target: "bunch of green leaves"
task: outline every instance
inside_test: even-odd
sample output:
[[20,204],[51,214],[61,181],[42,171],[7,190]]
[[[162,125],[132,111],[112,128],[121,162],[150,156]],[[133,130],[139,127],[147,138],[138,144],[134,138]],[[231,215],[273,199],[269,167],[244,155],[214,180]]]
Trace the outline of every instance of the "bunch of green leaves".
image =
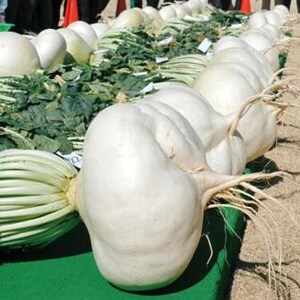
[[230,27],[231,25],[244,23],[247,18],[248,20],[248,16],[240,11],[235,10],[229,11],[224,11],[219,9],[215,9],[211,14],[210,18],[210,22],[218,23],[221,27]]
[[[0,127],[7,128],[15,132],[19,133],[33,145],[33,148],[55,152],[59,150],[64,153],[72,152],[72,143],[68,141],[68,137],[84,135],[90,122],[96,113],[111,104],[115,96],[113,90],[110,85],[102,85],[99,79],[93,80],[95,78],[99,78],[97,71],[85,66],[81,68],[61,67],[50,74],[38,74],[13,80],[13,85],[19,89],[23,89],[26,93],[19,93],[11,95],[15,98],[15,102],[5,106],[0,115]],[[1,136],[2,140],[2,144],[1,148],[10,148],[15,145],[15,139],[11,136],[7,134]]]

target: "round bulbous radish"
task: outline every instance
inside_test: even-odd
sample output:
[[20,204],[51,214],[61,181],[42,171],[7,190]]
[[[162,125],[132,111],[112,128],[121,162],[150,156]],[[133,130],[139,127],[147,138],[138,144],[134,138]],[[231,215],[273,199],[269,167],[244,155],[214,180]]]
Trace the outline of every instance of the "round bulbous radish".
[[166,5],[168,6],[163,6],[159,11],[159,13],[162,19],[164,20],[173,19],[171,18],[176,18],[177,16],[175,8],[174,9],[173,5]]
[[261,11],[257,11],[253,13],[249,16],[248,23],[248,27],[251,29],[255,28],[259,28],[268,23],[268,22],[263,12]]
[[275,5],[274,9],[273,10],[274,12],[278,14],[281,19],[282,23],[285,23],[286,22],[288,18],[290,13],[288,8],[284,5],[280,4],[279,5]]
[[213,51],[215,56],[220,52],[223,50],[230,48],[236,47],[239,48],[244,48],[246,49],[249,45],[244,41],[238,37],[232,36],[225,36],[221,38],[217,41],[217,42],[213,44]]
[[207,0],[198,0],[200,3],[200,12],[204,12],[206,7],[208,6],[208,2],[210,1]]
[[150,16],[142,9],[137,7],[135,8],[133,9],[135,9],[139,11],[139,12],[142,16],[144,20],[143,23],[146,23],[150,21],[151,20]]
[[243,138],[245,144],[247,156],[247,162],[250,162],[263,155],[273,146],[276,140],[277,136],[277,123],[276,112],[273,107],[266,104],[261,103],[257,103],[252,105],[245,115],[240,119],[237,129]]
[[186,2],[185,2],[181,4],[184,8],[186,11],[186,16],[192,16],[192,12],[191,8],[187,5],[186,6]]
[[182,5],[188,6],[189,7],[191,11],[191,15],[193,16],[197,16],[200,12],[201,5],[199,1],[197,0],[190,0],[186,2]]
[[261,81],[255,72],[248,66],[244,64],[238,62],[233,64],[231,63],[220,63],[220,65],[223,65],[231,69],[236,71],[238,74],[242,74],[243,75],[254,90],[256,94],[258,94],[262,92],[264,88],[264,87]]
[[97,35],[95,31],[91,25],[86,22],[79,20],[71,23],[68,27],[66,27],[73,30],[80,35],[83,39],[92,49],[95,47],[97,39]]
[[188,13],[187,9],[182,5],[180,4],[172,4],[171,6],[173,7],[176,13],[176,17],[179,19],[181,19],[185,17]]
[[[204,149],[198,148],[195,153],[188,143],[183,143],[186,139],[179,126],[157,111],[154,116],[150,111],[142,110],[134,103],[123,103],[109,107],[99,113],[90,125],[85,138],[83,153],[83,165],[76,183],[77,206],[81,217],[87,226],[96,263],[104,278],[116,286],[128,290],[150,290],[165,286],[175,281],[184,271],[190,263],[201,237],[204,209],[213,195],[242,181],[241,177],[216,174],[206,167],[206,163],[203,159]],[[190,152],[190,163],[193,169],[186,171],[178,160],[174,162],[175,152],[171,152],[178,147],[184,152]],[[195,139],[192,144],[199,144]],[[195,138],[194,134],[188,138]]]
[[206,159],[207,163],[212,170],[218,173],[225,174],[237,175],[242,174],[245,169],[246,164],[247,160],[247,151],[246,146],[244,140],[239,132],[237,130],[232,134],[228,134],[217,146],[206,152]]
[[272,68],[273,72],[277,71],[279,68],[279,62],[278,55],[279,57],[279,52],[275,45],[274,44],[274,40],[262,30],[260,29],[253,29],[246,31],[239,37],[243,40],[249,45],[264,55],[269,62]]
[[257,94],[254,89],[243,74],[232,68],[227,64],[219,64],[212,64],[201,72],[196,79],[193,88],[205,98],[215,110],[223,115],[228,115],[236,112],[239,107],[249,98]]
[[151,6],[146,6],[142,8],[142,11],[146,13],[149,17],[151,19],[153,19],[157,21],[158,22],[162,22],[162,20],[158,10],[155,8]]
[[276,11],[267,11],[265,12],[264,13],[265,17],[266,17],[268,23],[273,25],[278,28],[283,24],[283,21],[277,12],[276,14]]
[[95,32],[97,36],[98,39],[99,37],[110,29],[110,25],[107,23],[102,23],[98,22],[100,23],[95,23],[91,24],[91,25]]
[[[247,79],[243,74],[238,72],[230,67],[223,64],[217,64],[208,67],[200,73],[195,83],[194,88],[205,97],[215,110],[231,120],[233,116],[238,116],[238,122],[236,128],[242,137],[244,141],[246,149],[246,156],[247,162],[251,161],[265,153],[271,147],[275,140],[277,123],[275,113],[272,113],[268,106],[257,101],[249,106],[247,111],[239,116],[241,112],[249,100],[256,95],[255,91],[249,83]],[[257,138],[257,132],[261,134]],[[211,84],[213,78],[214,84]]]
[[146,6],[142,8],[143,12],[145,12],[152,21],[155,28],[160,28],[162,26],[163,22],[163,21],[160,15],[158,10],[155,8],[150,6]]
[[201,140],[193,127],[186,118],[183,117],[178,111],[163,103],[156,101],[138,101],[135,105],[140,111],[156,128],[154,136],[164,152],[174,163],[187,172],[197,167],[195,161],[203,160],[203,167],[208,167],[205,163],[205,150]]
[[[212,108],[208,101],[200,94],[188,87],[175,85],[171,85],[162,89],[153,95],[146,103],[148,105],[155,105],[155,108],[161,111],[157,103],[162,103],[172,108],[185,118],[194,130],[200,139],[205,150],[206,161],[211,169],[217,173],[234,175],[241,174],[245,168],[246,160],[246,152],[243,140],[238,134],[229,135],[229,129],[232,124],[231,118],[226,118]],[[172,116],[167,116],[172,120]]]
[[[259,67],[260,62],[267,65],[267,69],[269,69],[269,76],[271,76],[271,71],[268,62],[262,54],[258,52],[252,47],[246,41],[241,38],[232,36],[224,36],[216,42],[213,46],[214,54],[214,58],[212,63],[219,63],[228,62],[233,64],[237,63],[233,61],[234,59],[230,49],[237,55],[237,60],[238,64],[243,64],[247,68],[251,68],[255,73],[261,82],[261,78],[260,76],[262,72],[264,73],[265,71],[260,71],[260,65]],[[247,67],[247,59],[243,59],[244,54],[251,62],[251,66]],[[264,76],[263,81],[265,86],[267,82],[266,76]],[[254,84],[255,90],[258,84]]]
[[11,32],[0,32],[0,75],[25,75],[32,74],[36,72],[41,69],[41,65],[38,53],[35,47],[30,40],[23,36],[17,33]]
[[66,42],[64,38],[57,30],[51,29],[45,29],[39,33],[36,37],[31,40],[36,49],[40,59],[42,69],[48,69],[63,63],[66,55],[67,49]]
[[[93,120],[87,133],[83,154],[85,158],[81,172],[82,184],[82,196],[86,201],[79,201],[79,212],[89,231],[94,256],[99,269],[104,277],[115,285],[128,290],[148,290],[168,285],[181,275],[191,260],[200,238],[203,218],[204,203],[206,200],[201,197],[208,188],[207,183],[199,189],[193,177],[182,170],[168,158],[155,138],[155,126],[135,106],[126,104],[118,104],[104,110]],[[201,165],[201,161],[195,161],[195,165]],[[172,199],[172,214],[170,208],[170,199]],[[93,146],[99,142],[99,147]]]
[[271,24],[267,24],[263,26],[260,29],[266,34],[274,41],[272,42],[276,42],[280,40],[280,33],[279,29],[275,26]]
[[[239,38],[240,38],[246,42],[249,45],[255,49],[259,51],[260,51],[266,47],[265,45],[268,43],[268,46],[271,47],[272,45],[273,39],[260,28],[256,28],[258,29],[251,29],[246,31],[241,34]],[[255,43],[255,38],[257,37],[263,44],[263,46],[259,46],[259,42]],[[265,25],[262,27],[263,28]]]
[[260,78],[263,87],[267,87],[270,83],[273,77],[273,70],[269,62],[264,55],[253,48],[249,46],[250,47],[244,48],[237,47],[229,48],[225,49],[219,52],[214,56],[212,60],[212,64],[216,65],[224,62],[235,64],[233,63],[239,63],[247,66],[253,70],[256,75]]
[[58,29],[58,31],[64,38],[66,42],[67,48],[67,54],[65,60],[67,62],[72,60],[78,63],[88,63],[92,49],[79,34],[75,31],[71,29],[67,28],[60,28],[62,29]]
[[121,12],[117,18],[113,21],[111,25],[110,25],[112,29],[121,29],[137,27],[145,22],[145,14],[140,13],[142,10],[138,8],[131,8],[133,9],[128,9]]
[[178,112],[189,122],[201,141],[206,152],[207,151],[216,146],[223,138],[227,134],[229,126],[223,116],[215,111],[208,101],[200,94],[193,89],[188,87],[173,84],[162,89],[149,98],[149,102],[155,101],[166,104]]

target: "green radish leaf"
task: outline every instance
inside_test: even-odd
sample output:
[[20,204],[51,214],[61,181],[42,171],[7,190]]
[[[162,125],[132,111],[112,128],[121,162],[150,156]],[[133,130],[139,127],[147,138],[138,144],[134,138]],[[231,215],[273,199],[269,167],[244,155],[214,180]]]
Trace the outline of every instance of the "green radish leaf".
[[35,135],[33,139],[33,143],[35,147],[35,148],[46,151],[54,153],[58,151],[59,149],[59,142],[46,136],[42,135]]

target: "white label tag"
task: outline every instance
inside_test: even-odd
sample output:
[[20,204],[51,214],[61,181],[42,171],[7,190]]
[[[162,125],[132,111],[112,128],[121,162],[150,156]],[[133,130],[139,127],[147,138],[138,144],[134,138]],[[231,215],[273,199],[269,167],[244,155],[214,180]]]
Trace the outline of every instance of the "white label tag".
[[209,58],[213,57],[213,52],[214,51],[211,50],[207,51],[208,52],[204,55],[208,58]]
[[232,29],[240,29],[242,26],[242,24],[233,24],[229,27]]
[[148,74],[145,70],[144,72],[137,72],[132,74],[137,77],[142,76],[144,76]]
[[108,49],[98,49],[100,50],[96,50],[95,49],[94,54],[104,54],[110,50]]
[[156,57],[156,62],[157,64],[162,63],[168,61],[168,58],[166,57]]
[[208,38],[204,38],[204,39],[200,44],[197,49],[204,53],[206,53],[212,44],[212,43]]
[[167,45],[173,42],[174,41],[174,37],[170,36],[171,37],[165,38],[165,39],[158,42],[157,44],[160,46]]
[[82,156],[78,155],[76,152],[72,152],[69,154],[63,154],[59,152],[55,153],[57,154],[63,158],[68,161],[73,165],[78,168],[81,169],[82,165]]
[[150,83],[140,91],[141,94],[145,94],[151,92],[154,88],[154,83],[152,82]]
[[197,21],[197,19],[196,18],[189,15],[185,15],[183,18],[183,20],[192,21]]

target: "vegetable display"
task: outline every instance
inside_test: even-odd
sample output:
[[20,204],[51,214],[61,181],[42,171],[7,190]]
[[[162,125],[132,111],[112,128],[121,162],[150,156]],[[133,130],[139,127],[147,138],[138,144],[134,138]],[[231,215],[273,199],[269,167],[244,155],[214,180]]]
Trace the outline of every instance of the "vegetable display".
[[[115,285],[128,290],[147,290],[161,287],[171,283],[181,275],[191,261],[201,236],[204,211],[208,202],[220,192],[251,178],[259,178],[261,175],[245,176],[228,176],[211,171],[205,158],[205,151],[201,138],[200,124],[194,124],[181,114],[181,110],[176,110],[162,102],[157,101],[155,95],[153,100],[131,104],[118,104],[104,110],[94,119],[87,132],[83,155],[83,167],[77,182],[82,200],[78,202],[79,211],[89,231],[94,255],[102,275]],[[218,152],[221,162],[226,161],[230,155],[227,151],[229,147],[222,145]],[[200,119],[205,127],[207,120]],[[186,99],[192,96],[186,94]],[[201,107],[201,97],[198,103]]]
[[[76,22],[66,28],[55,31],[48,29],[32,39],[9,33],[0,37],[12,43],[23,43],[27,60],[14,67],[0,60],[3,73],[0,82],[0,135],[1,145],[0,160],[0,245],[5,249],[29,247],[50,242],[77,224],[80,215],[88,230],[96,263],[103,276],[115,286],[132,291],[152,290],[172,283],[184,272],[191,260],[202,235],[202,224],[205,210],[211,207],[233,207],[244,213],[261,227],[266,225],[264,221],[256,219],[254,209],[247,204],[262,205],[261,201],[248,193],[256,193],[276,203],[279,202],[251,184],[252,180],[262,180],[283,175],[258,173],[243,175],[246,164],[261,156],[275,143],[278,116],[286,105],[277,101],[278,94],[295,90],[292,78],[279,80],[279,51],[275,46],[281,36],[279,28],[289,17],[280,5],[271,12],[258,12],[248,16],[235,12],[231,14],[216,10],[203,1],[191,0],[183,5],[175,4],[165,6],[156,14],[152,8],[126,10],[109,25],[101,26]],[[83,155],[82,168],[78,170],[68,162],[58,157],[73,151]],[[268,227],[262,229],[268,250],[274,247],[268,237]],[[47,51],[43,39],[52,40],[55,46]],[[270,270],[274,273],[275,268],[270,257]]]

